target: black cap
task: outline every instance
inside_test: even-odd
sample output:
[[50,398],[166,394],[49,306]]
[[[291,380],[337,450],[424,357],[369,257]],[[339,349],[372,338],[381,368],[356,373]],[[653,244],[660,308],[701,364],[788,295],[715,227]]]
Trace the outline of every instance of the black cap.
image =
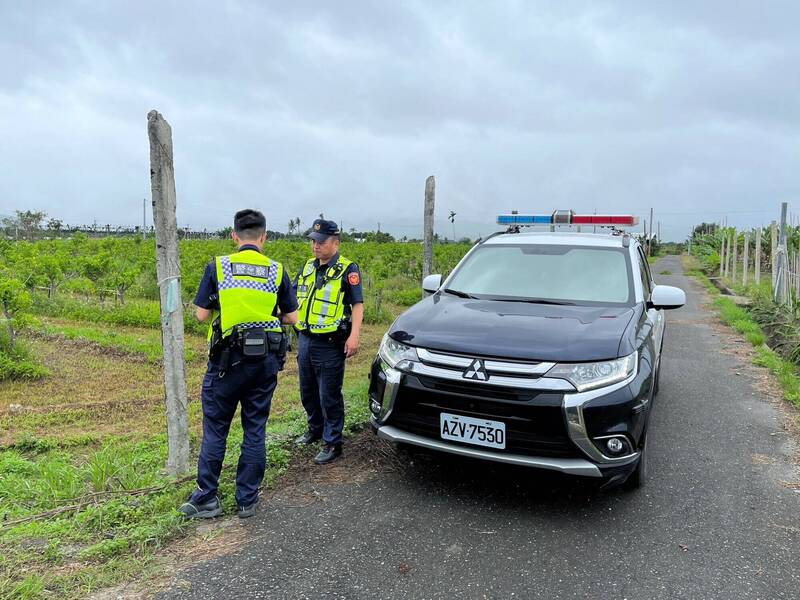
[[313,222],[312,229],[308,236],[310,238],[321,243],[325,242],[329,237],[334,235],[338,236],[340,232],[338,225],[333,221],[321,219],[318,219]]

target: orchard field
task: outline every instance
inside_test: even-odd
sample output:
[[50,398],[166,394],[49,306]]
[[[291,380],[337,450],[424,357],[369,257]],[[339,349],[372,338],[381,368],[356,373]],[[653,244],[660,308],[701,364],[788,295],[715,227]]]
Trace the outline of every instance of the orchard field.
[[[164,566],[159,549],[188,529],[175,510],[193,488],[192,476],[176,482],[163,475],[166,451],[158,292],[153,238],[89,238],[79,234],[71,238],[22,242],[0,240],[0,564],[0,598],[79,597],[128,578],[158,573]],[[367,421],[367,372],[378,343],[394,316],[421,298],[422,246],[416,243],[342,242],[342,253],[361,266],[365,291],[365,321],[359,354],[348,363],[345,385],[348,430],[358,429]],[[194,320],[191,304],[205,266],[214,256],[235,250],[230,240],[182,240],[181,245],[182,296],[185,308],[186,352],[191,447],[196,456],[201,436],[200,385],[205,366],[205,328]],[[268,429],[268,487],[287,468],[292,452],[291,438],[304,430],[305,422],[299,399],[296,364],[292,355],[279,378]],[[264,253],[281,262],[293,276],[310,255],[308,243],[300,239],[268,242]],[[434,272],[449,272],[469,248],[468,244],[435,245]],[[228,512],[235,512],[232,469],[223,470],[221,499]],[[242,430],[234,420],[225,465],[236,465]]]

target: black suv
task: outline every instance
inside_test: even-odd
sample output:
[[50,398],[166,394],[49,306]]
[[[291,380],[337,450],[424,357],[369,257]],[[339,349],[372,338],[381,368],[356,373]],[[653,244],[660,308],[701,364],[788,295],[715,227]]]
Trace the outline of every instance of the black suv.
[[427,276],[422,287],[432,294],[401,315],[387,332],[371,370],[369,396],[373,428],[382,439],[473,457],[601,479],[604,487],[626,482],[638,487],[645,480],[648,421],[658,382],[665,325],[663,310],[680,307],[686,301],[682,289],[654,284],[641,244],[625,233],[517,232],[494,235],[474,246],[443,283],[440,275]]

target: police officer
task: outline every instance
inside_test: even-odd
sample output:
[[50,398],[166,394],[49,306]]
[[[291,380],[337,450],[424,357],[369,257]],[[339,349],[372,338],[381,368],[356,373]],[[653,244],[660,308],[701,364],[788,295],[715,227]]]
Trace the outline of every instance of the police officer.
[[241,403],[243,438],[236,476],[236,497],[239,518],[252,517],[256,511],[260,486],[266,467],[265,431],[278,372],[282,367],[286,349],[281,323],[296,324],[298,304],[289,278],[282,265],[262,254],[266,233],[266,219],[260,211],[246,209],[235,213],[232,237],[238,246],[238,253],[217,257],[207,267],[194,302],[197,306],[196,316],[201,321],[212,321],[209,330],[210,358],[202,386],[203,438],[198,463],[197,486],[190,499],[178,509],[188,518],[209,518],[218,516],[222,512],[217,494],[218,482],[226,449],[226,440],[237,405]]
[[325,443],[313,461],[319,465],[335,461],[342,453],[342,434],[344,423],[344,403],[342,389],[346,358],[354,356],[358,350],[360,330],[363,318],[363,295],[360,272],[357,265],[339,254],[340,232],[336,222],[319,219],[314,221],[309,237],[314,258],[308,260],[296,277],[295,287],[300,305],[297,326],[299,340],[297,357],[299,369],[301,399],[307,414],[308,428],[305,434],[296,440],[300,444],[310,444],[320,439]]

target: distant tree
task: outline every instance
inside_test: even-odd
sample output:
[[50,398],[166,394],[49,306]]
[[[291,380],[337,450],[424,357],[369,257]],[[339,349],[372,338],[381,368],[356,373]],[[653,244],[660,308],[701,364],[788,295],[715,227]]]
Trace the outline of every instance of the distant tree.
[[716,223],[707,223],[703,222],[695,227],[693,231],[693,237],[701,235],[712,234],[712,235],[716,233],[718,227]]
[[[63,223],[60,219],[52,218],[47,221],[47,229],[57,233],[63,228]],[[137,229],[138,231],[138,226]]]
[[28,241],[33,241],[42,230],[42,224],[47,214],[42,211],[15,211],[14,217],[4,219],[3,223],[6,228],[18,230]]

